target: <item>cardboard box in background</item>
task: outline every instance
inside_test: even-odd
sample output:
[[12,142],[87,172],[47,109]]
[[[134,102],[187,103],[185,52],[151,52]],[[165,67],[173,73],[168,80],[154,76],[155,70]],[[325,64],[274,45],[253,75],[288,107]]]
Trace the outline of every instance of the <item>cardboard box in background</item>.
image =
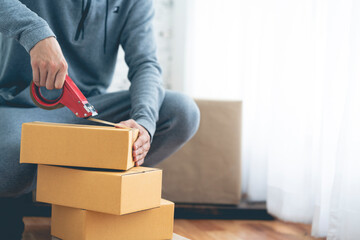
[[65,124],[37,122],[31,122],[22,124],[21,148],[20,155],[20,163],[29,163],[68,166],[81,167],[103,168],[110,169],[127,170],[134,166],[132,155],[132,146],[138,134],[138,129],[123,129],[111,127],[87,125]]
[[91,211],[54,205],[52,206],[51,233],[52,235],[61,239],[68,240],[109,240],[126,239],[137,240],[152,239],[156,240],[165,239],[171,239],[173,231],[174,205],[172,202],[162,199],[160,207],[149,210],[139,212],[120,216],[95,212]]
[[168,159],[156,167],[164,169],[163,182],[163,197],[178,203],[198,203],[221,204],[238,204],[241,198],[241,123],[242,105],[241,101],[218,101],[196,100],[201,113],[201,120],[199,129],[195,136],[180,150]]
[[71,207],[118,215],[120,215],[153,208],[160,206],[161,194],[162,171],[158,169],[142,167],[135,167],[127,171],[86,170],[55,166],[39,165],[38,168],[36,201]]

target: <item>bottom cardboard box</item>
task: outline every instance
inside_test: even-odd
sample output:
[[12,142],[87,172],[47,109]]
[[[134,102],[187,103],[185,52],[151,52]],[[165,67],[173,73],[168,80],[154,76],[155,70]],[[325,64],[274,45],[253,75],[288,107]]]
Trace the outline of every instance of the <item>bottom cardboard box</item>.
[[65,240],[115,240],[119,239],[134,240],[153,240],[172,239],[173,231],[174,207],[174,203],[163,199],[162,198],[160,207],[152,209],[124,215],[115,215],[102,213],[80,209],[72,208],[56,205],[52,205],[51,232],[52,236]]

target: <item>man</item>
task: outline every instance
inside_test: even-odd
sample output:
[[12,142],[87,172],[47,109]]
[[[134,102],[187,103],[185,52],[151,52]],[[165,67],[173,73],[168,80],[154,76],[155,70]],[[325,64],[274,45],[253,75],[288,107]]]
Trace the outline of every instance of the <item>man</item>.
[[[35,84],[49,89],[61,89],[67,73],[97,110],[101,119],[121,123],[140,130],[139,139],[134,143],[133,154],[136,165],[152,166],[166,158],[178,149],[195,134],[199,123],[199,112],[193,100],[179,93],[164,90],[161,84],[161,70],[156,57],[156,48],[153,35],[152,20],[154,13],[151,0],[78,0],[49,1],[45,0],[1,0],[0,5],[0,133],[1,139],[0,147],[0,239],[20,239],[23,226],[21,221],[22,213],[22,203],[26,197],[35,187],[36,166],[27,164],[19,165],[19,156],[21,126],[22,122],[39,121],[88,124],[87,120],[77,118],[66,108],[49,111],[36,108],[29,97],[29,84],[33,79]],[[128,76],[131,83],[129,91],[110,93],[105,92],[111,81],[116,61],[119,44],[123,47],[129,70]]]

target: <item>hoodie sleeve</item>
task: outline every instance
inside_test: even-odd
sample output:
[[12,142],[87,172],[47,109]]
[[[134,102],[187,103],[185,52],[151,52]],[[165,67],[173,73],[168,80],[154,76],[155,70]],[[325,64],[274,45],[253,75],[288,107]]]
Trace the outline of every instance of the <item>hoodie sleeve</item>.
[[0,32],[6,36],[15,39],[29,52],[34,45],[38,42],[48,37],[55,36],[45,20],[44,20],[35,13],[28,8],[18,0],[0,0]]
[[128,77],[131,83],[130,89],[131,103],[131,108],[130,117],[147,129],[152,139],[156,129],[156,125],[159,115],[159,111],[165,96],[165,91],[162,85],[161,70],[156,55],[156,47],[152,24],[152,20],[154,16],[154,12],[152,0],[136,0],[130,10],[123,30],[120,38],[120,42],[125,52],[125,60],[129,68]]

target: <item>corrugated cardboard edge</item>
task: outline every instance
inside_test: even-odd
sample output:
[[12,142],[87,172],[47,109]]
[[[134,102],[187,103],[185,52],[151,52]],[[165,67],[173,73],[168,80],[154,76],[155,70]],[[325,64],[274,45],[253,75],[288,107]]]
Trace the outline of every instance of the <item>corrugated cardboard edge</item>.
[[170,233],[171,234],[167,237],[170,238],[168,239],[173,238],[173,234],[172,234],[174,230],[174,219],[175,207],[175,203],[165,199],[161,199],[161,205],[163,205],[170,208],[171,209],[170,213],[171,211],[171,218],[172,220],[170,228],[171,226]]
[[23,156],[24,152],[23,147],[23,141],[26,130],[25,131],[26,127],[26,123],[23,123],[22,125],[21,134],[20,149],[20,161],[18,162],[22,163]]
[[132,155],[133,146],[139,135],[139,129],[135,129],[133,128],[129,131],[130,137],[129,135],[130,140],[129,143],[130,145],[128,149],[129,149],[128,155],[128,159],[126,169],[130,169],[130,168],[135,166],[135,162],[133,160],[133,153]]
[[[55,236],[56,237],[63,238],[67,240],[86,240],[86,237],[82,238],[78,238],[79,236],[75,236],[73,235],[69,236],[63,235],[67,233],[65,233],[61,231],[64,227],[60,227],[60,229],[59,230],[54,227],[59,225],[59,223],[57,222],[58,223],[53,225],[54,221],[60,221],[60,225],[64,226],[65,225],[69,225],[73,226],[77,229],[81,229],[81,231],[77,233],[81,236],[85,236],[86,230],[86,211],[79,211],[79,214],[78,214],[76,219],[72,218],[71,219],[59,218],[59,217],[55,219],[53,218],[51,219],[52,223],[51,230],[51,235]],[[52,206],[52,217],[54,214],[54,209]],[[81,219],[83,220],[81,222],[80,218]],[[78,225],[81,223],[81,226]],[[69,229],[67,228],[65,227],[65,229]],[[61,211],[60,214],[61,216]],[[70,230],[72,233],[71,229]]]
[[158,197],[159,195],[159,200],[156,204],[158,205],[155,207],[150,207],[152,208],[147,207],[140,209],[136,211],[125,211],[124,208],[126,209],[128,208],[121,200],[124,196],[128,196],[127,192],[129,189],[122,187],[121,190],[120,199],[120,206],[119,210],[118,215],[124,215],[138,212],[155,208],[160,207],[161,204],[163,200],[161,199],[162,189],[162,171],[161,169],[142,167],[137,167],[132,169],[140,168],[140,171],[125,173],[120,179],[121,183],[120,181],[121,187],[124,179],[124,181],[126,181],[125,177],[130,177],[135,176],[139,174],[143,174],[150,175],[148,174],[154,175],[155,180],[156,179],[156,175],[160,175],[159,178],[159,184],[156,185],[159,187]]
[[[150,174],[154,172],[158,172],[159,175],[160,173],[160,197],[159,206],[156,207],[143,209],[135,211],[128,212],[124,212],[124,211],[120,206],[123,206],[122,199],[124,195],[124,188],[121,188],[121,193],[119,197],[119,206],[118,210],[117,214],[119,215],[123,215],[130,214],[146,210],[149,210],[155,208],[160,207],[162,201],[161,197],[162,187],[162,170],[160,169],[154,168],[140,167],[136,167],[126,171],[127,172],[120,176],[120,186],[122,186],[124,178],[125,177],[132,176],[140,174]],[[137,171],[133,172],[131,171],[136,169],[140,169],[140,171]]]

